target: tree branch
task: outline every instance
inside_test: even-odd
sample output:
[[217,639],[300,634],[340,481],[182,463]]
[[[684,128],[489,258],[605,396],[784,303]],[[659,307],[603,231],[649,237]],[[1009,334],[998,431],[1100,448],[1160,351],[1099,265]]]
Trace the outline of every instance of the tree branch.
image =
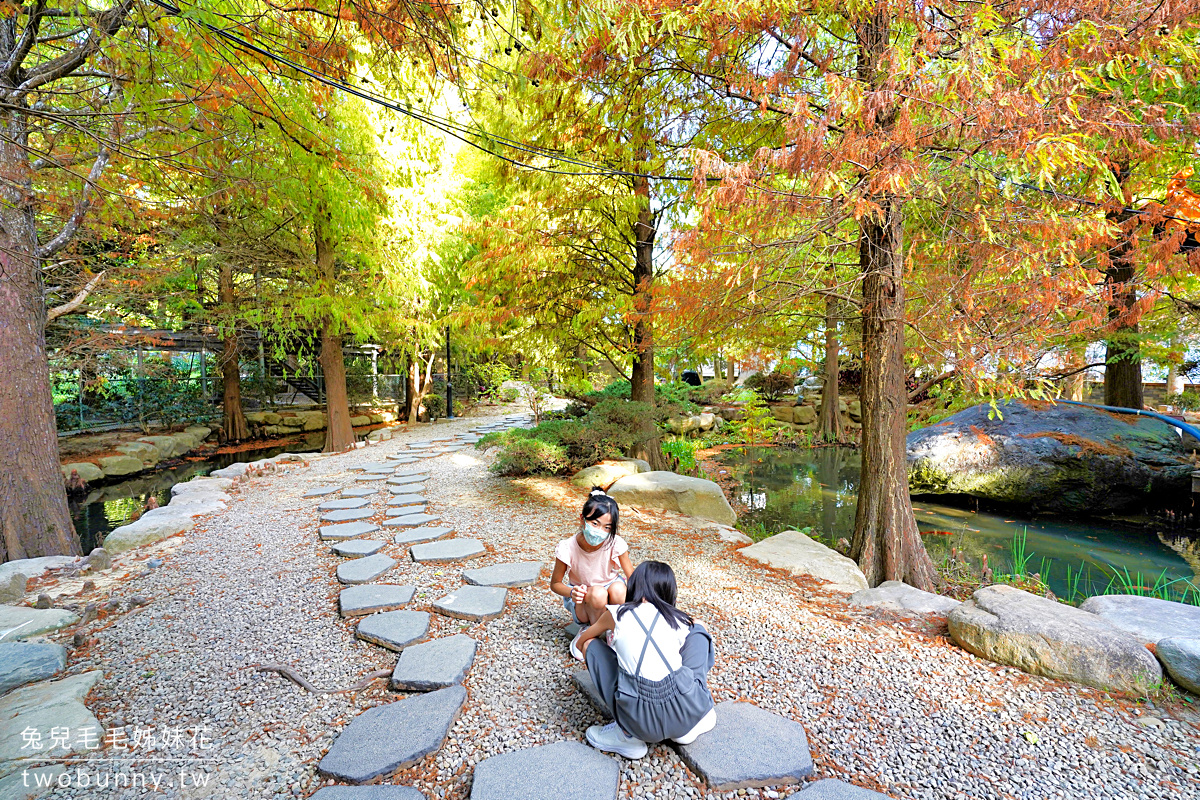
[[110,152],[107,145],[102,145],[87,177],[80,197],[71,216],[57,235],[38,250],[38,256],[43,259],[48,258],[68,244],[75,235],[91,207],[94,188],[110,158]]
[[86,299],[104,277],[107,271],[101,271],[85,284],[83,288],[67,303],[52,308],[47,311],[46,324],[61,316],[76,312]]

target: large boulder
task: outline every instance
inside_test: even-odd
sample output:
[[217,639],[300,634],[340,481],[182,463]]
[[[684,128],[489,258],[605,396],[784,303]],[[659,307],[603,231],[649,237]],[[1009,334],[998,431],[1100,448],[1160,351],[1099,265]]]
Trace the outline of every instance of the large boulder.
[[774,568],[785,570],[793,575],[805,575],[824,581],[829,589],[841,592],[852,593],[869,588],[867,580],[855,562],[798,531],[790,530],[769,537],[753,545],[740,549],[739,553]]
[[779,405],[770,407],[771,413],[775,420],[789,423],[793,423],[793,413],[795,406],[791,405]]
[[1075,682],[1110,691],[1144,693],[1162,679],[1162,670],[1157,660],[1141,642],[1094,614],[1005,585],[993,585],[976,590],[970,600],[951,610],[948,616],[949,631],[954,641],[971,653],[991,661],[1015,667],[1031,674]]
[[152,445],[158,449],[164,459],[173,458],[182,455],[188,451],[187,442],[179,439],[173,436],[163,435],[141,437],[138,441],[148,443]]
[[1089,598],[1080,605],[1081,610],[1098,615],[1116,628],[1121,629],[1140,642],[1156,644],[1165,639],[1187,636],[1200,636],[1200,607],[1149,597],[1130,595],[1103,595]]
[[159,541],[192,529],[196,522],[192,515],[179,510],[171,514],[167,514],[151,516],[149,513],[133,523],[116,528],[105,537],[103,544],[105,550],[111,554],[116,554]]
[[[1156,649],[1157,654],[1171,678],[1178,684],[1193,694],[1200,695],[1200,638],[1170,638],[1159,642]],[[1191,634],[1200,634],[1200,629],[1193,628]]]
[[154,445],[147,442],[139,441],[133,441],[117,445],[114,449],[119,452],[133,457],[138,458],[144,462],[148,462],[154,464],[161,460],[163,456],[160,450]]
[[804,426],[808,426],[817,422],[817,412],[814,407],[806,405],[797,406],[792,409],[792,421],[795,425]]
[[60,468],[65,479],[70,478],[72,471],[76,472],[85,482],[92,482],[104,478],[105,474],[101,468],[89,462],[71,462],[73,463],[63,464]]
[[126,455],[102,457],[98,459],[99,465],[105,477],[117,477],[136,473],[144,470],[144,465],[141,459]]
[[616,481],[608,490],[608,494],[619,503],[635,506],[665,509],[730,525],[736,523],[736,515],[720,487],[716,483],[703,479],[680,475],[667,471],[652,471],[627,476]]
[[235,483],[232,478],[217,476],[218,477],[197,477],[187,481],[174,484],[171,489],[172,497],[195,492],[225,492]]
[[1186,457],[1178,431],[1160,420],[1071,405],[1010,401],[993,409],[987,405],[974,406],[934,425],[910,433],[906,441],[912,494],[956,494],[1057,512],[1109,512],[1154,503],[1157,499],[1189,494],[1192,466]]
[[574,484],[583,488],[600,487],[607,490],[611,485],[622,478],[635,475],[640,473],[637,463],[632,461],[605,461],[579,471],[571,479]]
[[879,607],[896,611],[909,611],[925,614],[938,614],[943,615],[959,605],[959,600],[924,591],[899,581],[886,581],[871,589],[863,589],[852,594],[849,601],[851,605],[874,607]]

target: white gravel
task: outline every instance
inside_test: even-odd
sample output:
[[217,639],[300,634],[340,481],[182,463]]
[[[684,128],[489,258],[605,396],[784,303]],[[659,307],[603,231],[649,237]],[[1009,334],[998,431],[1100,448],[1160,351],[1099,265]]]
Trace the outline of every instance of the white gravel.
[[[1032,677],[976,659],[953,645],[942,628],[856,608],[748,563],[729,546],[674,514],[623,513],[621,527],[636,561],[653,557],[673,564],[682,585],[681,605],[709,625],[719,653],[709,682],[718,700],[744,699],[804,723],[820,777],[837,777],[902,798],[1072,798],[1200,798],[1200,726],[1082,687]],[[353,625],[337,616],[336,558],[316,537],[318,498],[299,497],[313,485],[354,482],[344,466],[381,459],[401,444],[474,427],[479,419],[464,419],[408,432],[391,441],[242,482],[228,511],[206,519],[165,556],[165,565],[114,590],[114,596],[144,595],[150,604],[115,618],[93,622],[95,641],[71,657],[70,672],[100,667],[106,674],[90,703],[105,726],[208,728],[210,749],[160,743],[123,769],[162,776],[158,789],[57,789],[53,798],[272,798],[310,795],[322,781],[314,776],[316,764],[340,728],[364,708],[399,698],[382,681],[357,694],[312,695],[273,674],[246,669],[254,663],[287,663],[319,687],[347,687],[371,671],[394,667],[395,654],[353,638]],[[510,591],[506,614],[485,624],[432,616],[431,637],[464,631],[481,643],[467,682],[470,699],[441,751],[388,781],[418,786],[432,798],[468,798],[472,765],[492,755],[564,739],[578,740],[600,717],[571,684],[565,611],[547,586],[554,543],[570,534],[585,493],[558,479],[499,479],[486,472],[488,458],[466,449],[422,463],[433,466],[424,494],[442,522],[489,545],[488,555],[459,565],[416,566],[397,545],[384,550],[401,562],[378,582],[413,583],[419,588],[410,608],[422,610],[460,584],[461,568],[539,559],[548,564],[539,585]],[[659,745],[639,762],[622,761],[621,797],[786,797],[801,786],[713,794],[684,767],[673,749]],[[209,788],[179,788],[178,767],[211,773]],[[381,519],[389,493],[370,498]],[[114,763],[92,760],[86,768],[111,771]]]

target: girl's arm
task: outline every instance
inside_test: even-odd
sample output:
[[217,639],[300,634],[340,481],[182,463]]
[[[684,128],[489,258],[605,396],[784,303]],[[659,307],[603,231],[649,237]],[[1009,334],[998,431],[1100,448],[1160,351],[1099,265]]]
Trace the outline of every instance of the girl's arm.
[[619,561],[620,567],[626,579],[628,579],[634,570],[634,567],[627,551],[619,556]]
[[550,587],[552,592],[563,597],[567,597],[571,595],[571,588],[565,584],[565,577],[568,567],[563,561],[556,559],[554,568],[551,579]]
[[606,608],[598,620],[593,624],[581,632],[578,636],[577,641],[577,645],[581,653],[586,654],[586,649],[591,640],[598,638],[607,631],[612,631],[615,627],[615,621],[610,611]]

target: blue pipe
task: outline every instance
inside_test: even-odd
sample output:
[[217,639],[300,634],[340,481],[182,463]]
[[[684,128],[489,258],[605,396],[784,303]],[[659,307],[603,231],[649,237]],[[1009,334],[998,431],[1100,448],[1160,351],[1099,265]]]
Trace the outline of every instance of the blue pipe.
[[1112,412],[1145,416],[1162,421],[1200,440],[1200,429],[1181,421],[1155,412],[1135,409],[1094,404],[1067,400],[1057,399],[1050,402],[1061,404],[1067,404],[1105,410]]

